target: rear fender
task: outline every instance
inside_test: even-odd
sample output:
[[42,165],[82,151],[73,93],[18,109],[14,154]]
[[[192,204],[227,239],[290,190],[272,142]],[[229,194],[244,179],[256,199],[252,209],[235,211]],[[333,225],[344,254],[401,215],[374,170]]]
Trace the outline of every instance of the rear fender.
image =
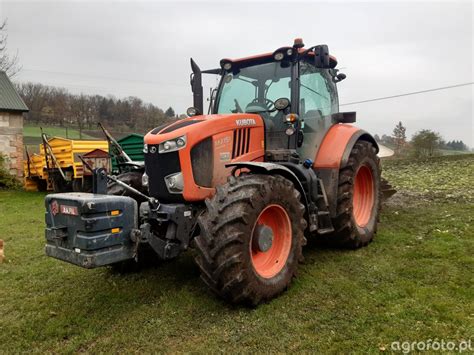
[[317,169],[326,168],[334,168],[339,169],[347,164],[348,159],[353,146],[359,140],[363,140],[371,142],[378,152],[379,148],[374,138],[367,132],[354,126],[347,124],[336,124],[329,129],[321,144],[315,159],[313,167]]
[[318,173],[324,184],[329,204],[329,209],[332,217],[335,217],[336,213],[339,170],[347,164],[352,149],[357,141],[362,140],[372,143],[378,152],[379,148],[377,143],[373,137],[365,131],[349,124],[336,124],[330,128],[324,138],[318,151],[314,162],[313,167]]

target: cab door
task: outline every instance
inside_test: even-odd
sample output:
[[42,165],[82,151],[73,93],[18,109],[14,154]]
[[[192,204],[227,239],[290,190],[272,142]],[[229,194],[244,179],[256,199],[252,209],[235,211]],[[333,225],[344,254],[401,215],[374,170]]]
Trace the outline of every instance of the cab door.
[[331,114],[339,112],[337,92],[336,85],[333,81],[328,69],[321,69],[308,62],[300,62],[299,115],[304,137],[302,145],[298,148],[298,152],[302,160],[308,159],[314,159],[318,151],[319,146],[327,132],[332,125]]

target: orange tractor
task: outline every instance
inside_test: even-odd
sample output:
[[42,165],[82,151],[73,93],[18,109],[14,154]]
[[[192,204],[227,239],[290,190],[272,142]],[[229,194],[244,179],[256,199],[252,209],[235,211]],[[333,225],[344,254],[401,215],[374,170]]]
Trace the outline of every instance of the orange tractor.
[[[380,206],[380,168],[377,143],[370,134],[352,125],[356,117],[355,112],[339,112],[336,84],[346,77],[336,69],[337,60],[329,54],[326,44],[305,48],[301,39],[297,39],[292,46],[282,47],[271,53],[240,59],[222,59],[218,69],[201,71],[191,58],[191,83],[195,105],[188,110],[188,118],[153,129],[144,138],[145,168],[143,183],[145,194],[98,169],[94,169],[94,194],[76,193],[54,194],[46,196],[46,254],[88,268],[140,259],[140,250],[151,249],[158,259],[172,259],[192,245],[197,251],[196,261],[204,281],[213,291],[230,302],[257,304],[275,297],[289,286],[302,258],[302,249],[308,238],[319,238],[336,247],[359,248],[371,242],[376,232]],[[203,114],[202,74],[220,74],[220,84],[211,97],[209,114]],[[107,196],[106,181],[121,185],[128,196]]]

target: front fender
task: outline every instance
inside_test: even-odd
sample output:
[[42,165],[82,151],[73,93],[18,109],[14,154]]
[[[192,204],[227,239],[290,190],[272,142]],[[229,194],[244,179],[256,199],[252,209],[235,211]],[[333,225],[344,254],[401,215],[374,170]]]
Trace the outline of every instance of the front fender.
[[254,173],[263,174],[277,174],[282,176],[294,183],[296,189],[300,192],[307,211],[309,211],[309,205],[308,198],[304,189],[301,182],[293,171],[286,167],[276,163],[262,162],[238,162],[234,163],[226,164],[226,167],[234,167],[233,175],[235,170],[241,168],[245,168],[249,170]]

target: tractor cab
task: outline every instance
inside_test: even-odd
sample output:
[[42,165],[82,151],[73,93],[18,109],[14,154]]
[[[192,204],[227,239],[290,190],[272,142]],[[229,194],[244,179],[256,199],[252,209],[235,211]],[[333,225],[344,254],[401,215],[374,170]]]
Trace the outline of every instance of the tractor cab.
[[[202,72],[222,75],[220,83],[211,102],[209,111],[215,114],[248,113],[257,114],[262,117],[265,125],[265,145],[267,160],[278,160],[281,154],[271,152],[284,150],[298,152],[301,157],[314,157],[318,146],[312,143],[323,136],[334,122],[331,116],[339,112],[336,83],[346,77],[344,74],[338,74],[336,59],[328,54],[327,45],[316,46],[305,49],[301,39],[296,39],[293,47],[282,47],[271,53],[239,59],[221,59],[220,64],[221,68]],[[201,73],[196,63],[192,60],[192,85],[195,107],[189,109],[192,116],[202,111],[200,77]]]

